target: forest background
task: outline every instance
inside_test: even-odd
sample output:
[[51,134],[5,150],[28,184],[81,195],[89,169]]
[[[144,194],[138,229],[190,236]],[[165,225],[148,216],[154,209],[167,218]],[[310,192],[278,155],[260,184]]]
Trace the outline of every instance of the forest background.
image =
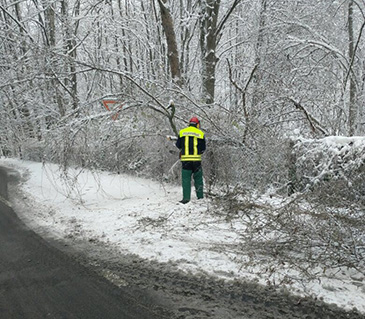
[[[350,0],[255,0],[175,0],[96,0],[31,0],[18,1],[0,0],[0,155],[60,164],[66,179],[69,166],[131,174],[152,178],[162,183],[179,181],[178,152],[166,136],[176,135],[191,116],[198,116],[206,133],[208,145],[203,164],[207,195],[219,204],[229,208],[226,219],[239,218],[247,225],[242,249],[255,251],[254,259],[261,253],[271,258],[277,267],[285,259],[310,277],[313,266],[320,264],[326,268],[351,267],[363,272],[365,248],[364,223],[364,140],[355,138],[364,134],[365,42],[363,32],[365,24],[365,2]],[[280,209],[258,205],[254,196],[264,193],[274,196],[291,196]],[[339,140],[329,136],[348,136]]]

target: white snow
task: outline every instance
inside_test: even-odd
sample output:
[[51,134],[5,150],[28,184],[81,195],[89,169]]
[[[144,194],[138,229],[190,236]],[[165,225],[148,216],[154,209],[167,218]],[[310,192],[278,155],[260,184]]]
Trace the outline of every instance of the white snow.
[[[226,249],[227,245],[239,243],[239,233],[245,230],[239,222],[228,221],[213,212],[209,199],[199,200],[194,199],[186,205],[178,204],[181,197],[181,187],[163,184],[140,178],[103,172],[96,173],[85,170],[68,170],[68,182],[61,178],[63,173],[57,165],[39,163],[1,158],[0,165],[16,168],[27,180],[21,185],[31,209],[27,209],[22,217],[33,229],[45,228],[59,238],[65,238],[70,235],[88,239],[96,239],[117,247],[121,253],[133,253],[143,258],[172,263],[182,271],[196,273],[203,272],[226,280],[249,279],[265,284],[267,279],[263,273],[259,277],[249,270],[242,268],[242,262],[246,257],[244,253]],[[312,295],[330,303],[334,303],[346,309],[356,308],[365,314],[365,280],[361,275],[344,271],[334,276],[320,277],[315,281],[303,285],[298,281],[287,287],[294,293],[302,295]],[[283,272],[272,277],[285,276]]]

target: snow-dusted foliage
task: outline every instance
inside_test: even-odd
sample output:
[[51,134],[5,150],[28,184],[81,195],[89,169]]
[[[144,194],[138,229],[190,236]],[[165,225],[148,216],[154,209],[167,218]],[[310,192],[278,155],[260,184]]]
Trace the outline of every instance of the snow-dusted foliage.
[[[136,175],[147,176],[153,179],[163,180],[169,173],[169,169],[178,158],[178,151],[171,142],[167,140],[166,133],[167,121],[162,123],[159,119],[154,118],[150,111],[141,112],[134,110],[125,111],[120,119],[112,119],[112,112],[107,112],[102,115],[89,116],[83,119],[75,119],[70,125],[58,128],[44,136],[47,152],[43,152],[42,160],[59,164],[66,170],[71,166],[96,170],[103,170],[120,173],[130,173]],[[26,158],[36,160],[34,156],[37,152],[37,147],[29,147]]]
[[296,142],[293,150],[296,160],[294,169],[296,173],[295,188],[299,191],[311,192],[322,201],[324,200],[331,205],[344,205],[344,203],[365,203],[365,137],[349,137],[333,136],[317,140],[305,139],[300,139]]
[[[227,219],[240,220],[245,227],[241,235],[242,241],[240,247],[251,257],[244,261],[244,266],[249,268],[253,265],[262,264],[259,272],[273,273],[278,269],[295,269],[299,273],[298,277],[289,276],[279,279],[287,282],[307,278],[316,278],[321,275],[333,276],[344,268],[357,270],[364,273],[365,245],[364,181],[365,137],[343,137],[333,136],[320,139],[296,139],[287,167],[295,193],[288,197],[277,196],[272,190],[263,195],[255,195],[237,187],[219,196],[219,205],[228,208]],[[278,279],[272,278],[273,282]]]
[[242,233],[241,249],[249,253],[250,258],[244,262],[245,267],[250,268],[252,264],[260,264],[264,266],[259,270],[267,273],[274,272],[278,269],[290,269],[298,271],[298,277],[283,278],[289,281],[296,280],[305,280],[305,278],[316,278],[320,275],[332,276],[344,269],[356,269],[364,274],[365,246],[365,219],[364,210],[355,205],[341,208],[328,206],[313,202],[311,197],[298,194],[289,200],[279,201],[273,205],[273,199],[259,199],[246,196],[234,201],[233,207],[237,210],[235,215],[230,215],[232,219],[240,219],[247,228]]

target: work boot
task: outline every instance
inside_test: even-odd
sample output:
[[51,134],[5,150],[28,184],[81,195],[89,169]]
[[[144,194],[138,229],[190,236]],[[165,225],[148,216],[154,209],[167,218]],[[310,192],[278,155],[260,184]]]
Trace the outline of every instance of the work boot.
[[180,201],[180,203],[185,204],[189,202],[189,200],[185,199],[184,199]]

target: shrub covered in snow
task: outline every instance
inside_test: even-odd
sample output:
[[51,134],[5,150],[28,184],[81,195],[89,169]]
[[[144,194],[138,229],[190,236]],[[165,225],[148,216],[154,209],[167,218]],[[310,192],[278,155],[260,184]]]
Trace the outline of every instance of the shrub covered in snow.
[[[279,196],[271,191],[267,196],[260,193],[254,193],[237,187],[231,188],[227,193],[221,193],[216,197],[220,207],[226,207],[225,218],[231,221],[239,221],[244,226],[239,247],[250,257],[242,263],[246,269],[262,265],[259,271],[273,273],[278,269],[289,269],[298,271],[301,275],[297,278],[317,278],[323,275],[333,276],[345,269],[352,269],[364,273],[365,247],[365,229],[364,190],[365,182],[364,164],[365,152],[365,137],[328,137],[316,140],[298,139],[292,144],[291,155],[287,159],[284,169],[289,173],[295,192],[290,196]],[[290,277],[282,279],[289,282],[296,278]]]
[[296,173],[294,184],[297,191],[312,191],[314,196],[329,204],[338,205],[342,205],[346,202],[358,202],[365,203],[365,137],[346,137],[332,136],[316,140],[300,139],[295,143],[293,151],[296,158],[294,169]]

